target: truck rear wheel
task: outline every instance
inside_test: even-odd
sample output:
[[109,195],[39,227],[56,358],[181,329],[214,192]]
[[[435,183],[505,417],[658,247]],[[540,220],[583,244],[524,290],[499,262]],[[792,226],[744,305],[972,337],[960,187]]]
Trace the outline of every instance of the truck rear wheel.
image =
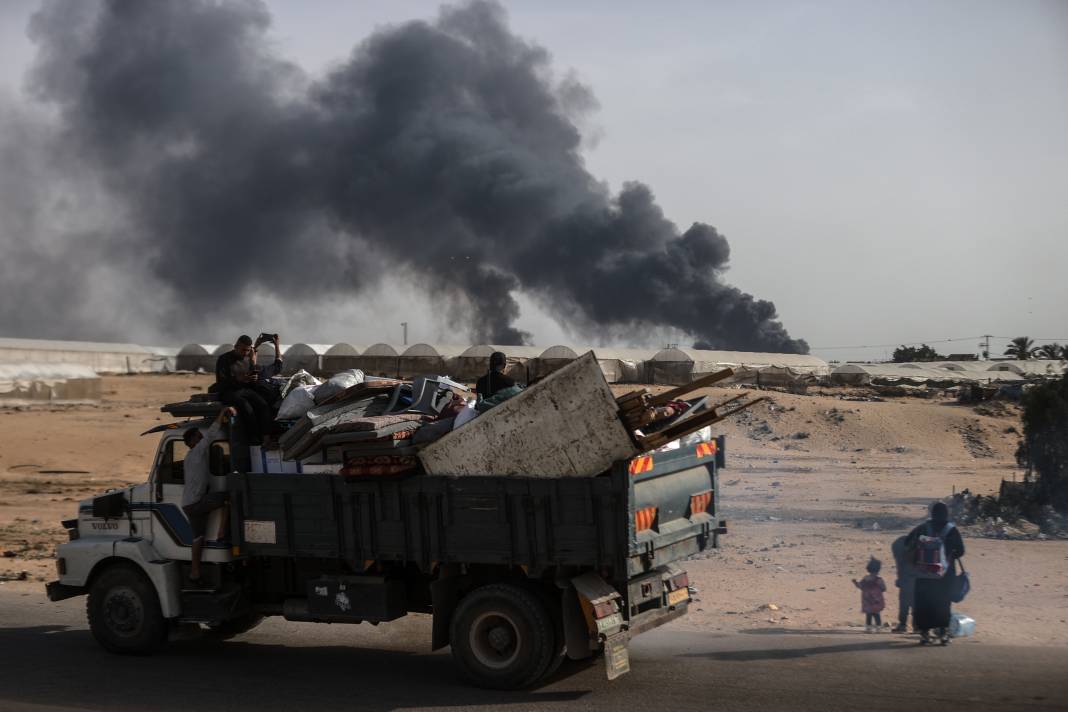
[[453,657],[465,675],[477,685],[495,689],[517,689],[531,685],[543,676],[549,668],[557,647],[554,625],[544,605],[536,596],[517,586],[495,584],[476,589],[461,600],[453,617],[450,636]]
[[90,588],[87,604],[87,616],[91,631],[97,642],[109,652],[123,654],[150,654],[160,649],[166,642],[170,626],[161,611],[157,594],[153,585],[142,572],[129,565],[118,564],[110,567],[96,576]]

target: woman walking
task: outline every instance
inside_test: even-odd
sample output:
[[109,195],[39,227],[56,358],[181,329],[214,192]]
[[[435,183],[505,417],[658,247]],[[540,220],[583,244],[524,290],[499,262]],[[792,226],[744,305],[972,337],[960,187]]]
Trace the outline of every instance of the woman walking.
[[914,553],[914,563],[918,577],[915,583],[913,627],[921,633],[921,645],[932,643],[931,630],[935,633],[942,645],[948,645],[952,598],[955,582],[955,563],[965,552],[961,535],[953,523],[948,521],[948,508],[943,502],[937,502],[932,505],[930,519],[917,527],[907,536],[906,549]]

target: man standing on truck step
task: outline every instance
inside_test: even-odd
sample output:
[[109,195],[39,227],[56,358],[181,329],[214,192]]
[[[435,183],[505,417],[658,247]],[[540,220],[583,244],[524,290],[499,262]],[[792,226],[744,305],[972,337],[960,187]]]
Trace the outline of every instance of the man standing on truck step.
[[500,351],[491,353],[489,364],[489,372],[477,380],[475,392],[483,398],[490,398],[501,390],[515,386],[515,381],[504,373],[507,361],[506,355]]
[[183,463],[184,483],[182,506],[191,526],[193,536],[189,580],[194,587],[201,587],[201,573],[200,566],[208,518],[212,511],[222,508],[223,514],[217,539],[225,539],[228,523],[228,503],[225,493],[207,491],[210,476],[209,455],[212,444],[221,437],[223,420],[236,415],[237,411],[231,406],[222,409],[205,434],[193,426],[183,433],[183,439],[189,450]]
[[277,334],[272,334],[276,358],[272,365],[260,370],[256,364],[256,348],[262,342],[258,339],[256,345],[248,335],[241,335],[235,343],[233,349],[219,356],[216,366],[216,380],[215,389],[223,403],[236,409],[248,436],[248,445],[262,445],[264,437],[270,433],[273,426],[274,412],[272,405],[275,396],[261,379],[266,379],[281,372],[283,362],[279,353],[279,339]]

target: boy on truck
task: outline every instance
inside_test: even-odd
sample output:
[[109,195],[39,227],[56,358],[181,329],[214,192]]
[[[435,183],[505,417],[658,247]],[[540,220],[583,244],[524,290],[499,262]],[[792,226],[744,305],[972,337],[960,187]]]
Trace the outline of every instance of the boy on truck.
[[205,434],[198,428],[190,428],[183,433],[183,440],[190,449],[183,462],[184,486],[182,498],[182,508],[189,520],[193,535],[190,571],[188,578],[193,587],[201,587],[201,571],[200,566],[208,518],[212,511],[222,508],[223,514],[217,539],[224,539],[228,524],[228,502],[223,492],[207,492],[210,473],[209,454],[212,443],[221,437],[223,420],[238,414],[234,407],[223,408]]

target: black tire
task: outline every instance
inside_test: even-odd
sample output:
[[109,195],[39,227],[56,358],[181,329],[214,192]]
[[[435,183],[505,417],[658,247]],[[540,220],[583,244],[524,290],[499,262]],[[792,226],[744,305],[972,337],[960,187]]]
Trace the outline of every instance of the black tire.
[[216,625],[212,626],[206,631],[206,635],[212,639],[221,641],[228,640],[249,631],[257,626],[264,620],[263,616],[256,614],[248,614],[224,621]]
[[101,646],[110,652],[121,654],[146,655],[158,651],[167,641],[169,630],[168,621],[163,617],[155,588],[145,575],[133,565],[118,564],[110,567],[97,575],[90,587],[87,603],[87,615],[90,628],[94,637]]
[[550,667],[557,645],[553,622],[542,601],[532,593],[513,585],[495,584],[476,589],[461,600],[452,619],[450,634],[453,657],[465,676],[479,686],[494,689],[519,689],[531,685],[543,676]]

